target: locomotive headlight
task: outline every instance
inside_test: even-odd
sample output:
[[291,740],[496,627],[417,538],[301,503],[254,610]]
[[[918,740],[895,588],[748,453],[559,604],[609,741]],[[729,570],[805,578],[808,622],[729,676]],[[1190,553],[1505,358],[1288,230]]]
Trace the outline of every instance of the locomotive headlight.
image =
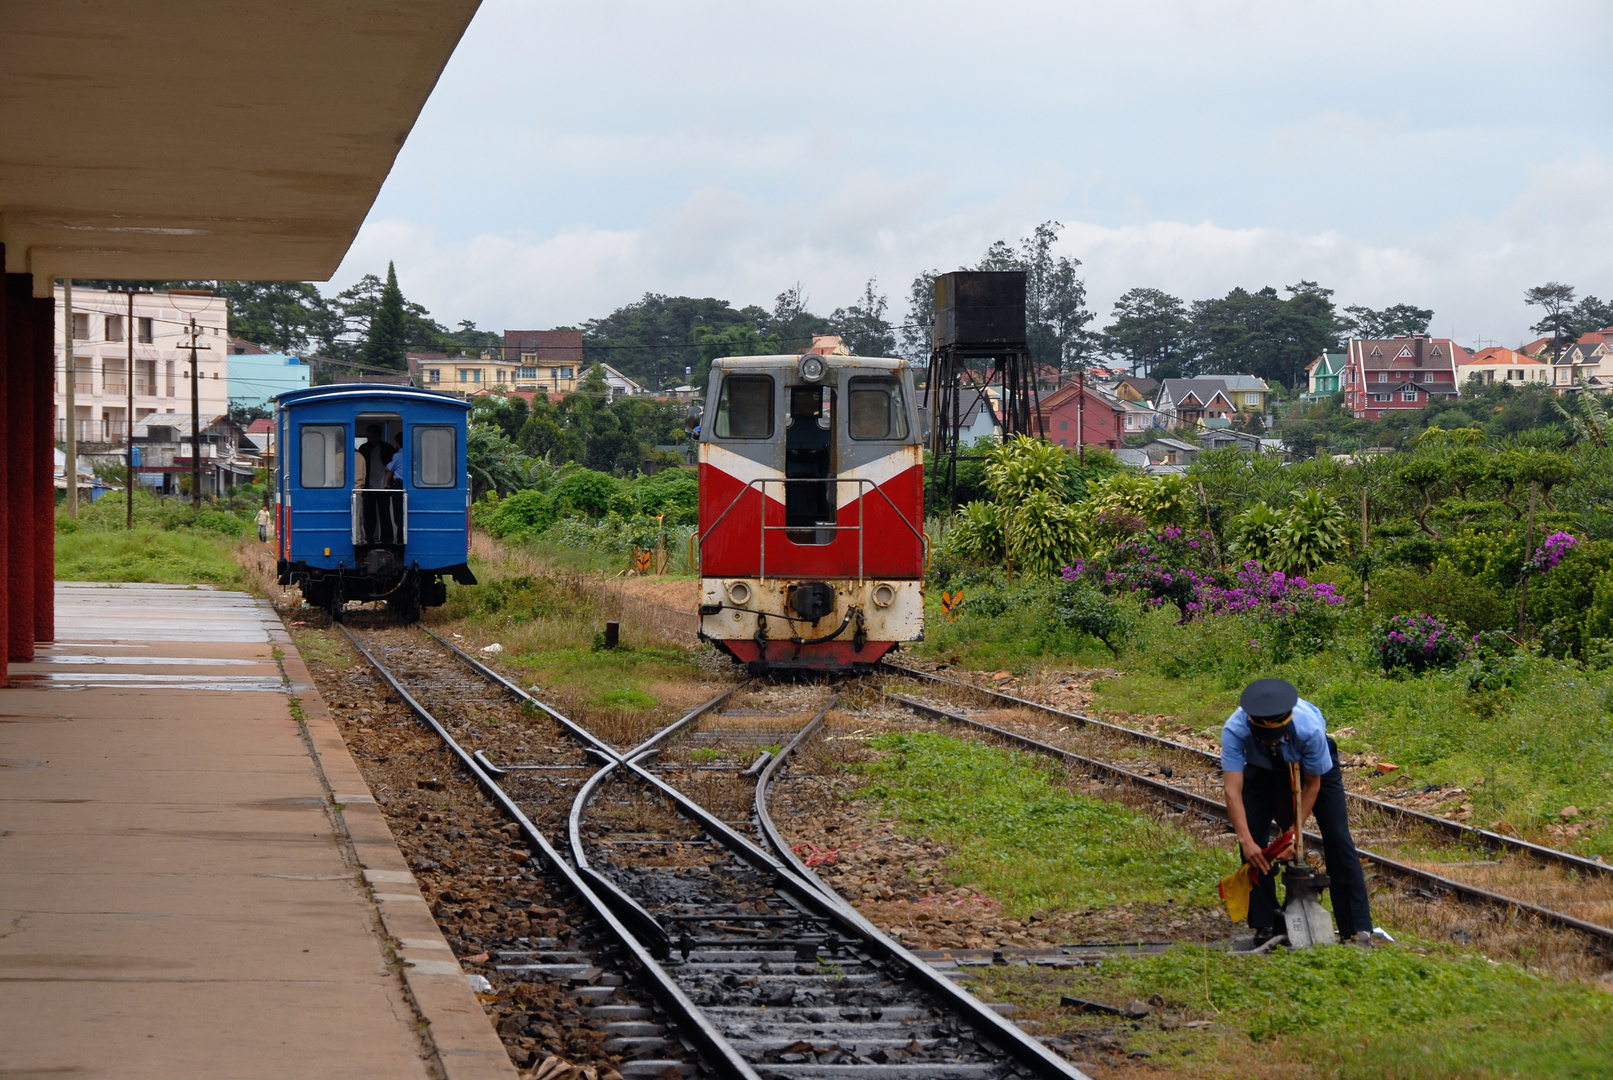
[[871,595],[872,602],[879,608],[887,608],[893,603],[896,597],[896,592],[893,586],[887,583],[880,583],[873,588]]
[[824,376],[826,369],[825,363],[821,356],[814,354],[807,354],[801,361],[799,367],[799,376],[808,383],[818,383]]
[[726,591],[730,602],[737,606],[745,606],[751,598],[751,590],[748,584],[742,581],[734,581],[727,584]]

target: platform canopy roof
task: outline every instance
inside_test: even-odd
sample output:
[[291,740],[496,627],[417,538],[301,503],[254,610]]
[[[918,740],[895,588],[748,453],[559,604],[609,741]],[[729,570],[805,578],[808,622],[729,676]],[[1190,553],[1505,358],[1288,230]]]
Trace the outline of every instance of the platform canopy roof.
[[49,296],[53,278],[326,280],[336,271],[442,70],[479,4],[474,0],[7,0],[0,21],[0,232],[8,273],[33,273],[35,295]]

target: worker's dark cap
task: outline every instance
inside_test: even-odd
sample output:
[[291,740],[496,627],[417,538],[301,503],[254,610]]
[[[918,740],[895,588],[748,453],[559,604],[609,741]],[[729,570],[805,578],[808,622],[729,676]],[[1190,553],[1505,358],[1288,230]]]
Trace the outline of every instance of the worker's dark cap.
[[1287,719],[1298,700],[1297,688],[1285,680],[1276,678],[1265,678],[1249,684],[1243,691],[1240,698],[1240,704],[1255,726],[1272,728],[1286,726]]

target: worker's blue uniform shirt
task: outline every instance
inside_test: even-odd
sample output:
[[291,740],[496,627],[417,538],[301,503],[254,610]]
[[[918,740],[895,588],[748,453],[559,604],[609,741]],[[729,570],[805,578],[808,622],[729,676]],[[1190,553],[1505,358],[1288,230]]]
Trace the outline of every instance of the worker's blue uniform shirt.
[[[1317,707],[1302,698],[1294,705],[1291,730],[1284,735],[1297,750],[1303,771],[1309,776],[1323,776],[1333,769],[1332,757],[1327,741],[1325,720]],[[1221,736],[1222,748],[1221,767],[1224,772],[1243,772],[1248,768],[1276,770],[1282,763],[1274,763],[1252,736],[1248,714],[1240,706],[1225,722]]]

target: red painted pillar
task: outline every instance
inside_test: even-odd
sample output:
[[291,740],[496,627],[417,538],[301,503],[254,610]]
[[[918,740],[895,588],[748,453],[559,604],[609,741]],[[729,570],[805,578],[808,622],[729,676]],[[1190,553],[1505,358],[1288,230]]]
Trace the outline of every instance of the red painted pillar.
[[34,536],[34,602],[33,633],[35,642],[54,642],[54,551],[55,535],[54,440],[53,429],[55,378],[54,330],[56,308],[55,299],[51,297],[32,299],[34,366],[33,454]]
[[[25,317],[25,309],[21,309],[13,302],[10,284],[11,275],[6,275],[4,286],[0,288],[0,447],[9,453],[10,447],[6,440],[10,408],[17,399],[10,380],[13,337],[10,329],[17,319]],[[9,643],[9,563],[10,535],[8,526],[10,498],[8,492],[0,492],[0,643]],[[0,686],[8,685],[7,668],[8,648],[0,648]],[[0,464],[0,483],[9,483],[9,469]]]
[[7,654],[10,661],[31,661],[34,656],[34,540],[33,441],[34,372],[32,278],[31,274],[7,274],[6,283],[8,313],[7,336],[8,423],[4,469],[5,494],[8,504],[7,536],[9,549]]

